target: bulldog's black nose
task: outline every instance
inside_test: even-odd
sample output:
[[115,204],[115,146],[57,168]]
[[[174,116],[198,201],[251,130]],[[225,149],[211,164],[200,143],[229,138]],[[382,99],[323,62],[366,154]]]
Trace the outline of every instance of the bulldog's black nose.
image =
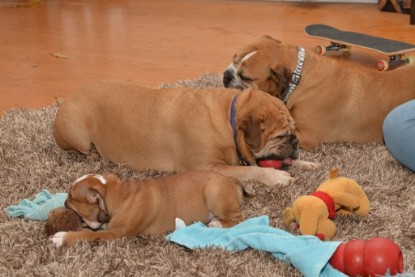
[[228,69],[224,71],[223,79],[223,83],[225,87],[229,87],[231,82],[232,82],[233,78],[233,71],[230,69]]
[[296,148],[298,145],[298,140],[296,136],[295,135],[291,135],[289,140],[290,142],[293,146],[294,147]]

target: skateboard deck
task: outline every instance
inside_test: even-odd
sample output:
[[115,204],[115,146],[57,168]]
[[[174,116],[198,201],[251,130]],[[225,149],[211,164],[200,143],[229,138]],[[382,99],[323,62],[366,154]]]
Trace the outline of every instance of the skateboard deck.
[[378,66],[379,70],[387,70],[390,64],[395,66],[414,62],[414,58],[401,59],[403,55],[411,52],[415,52],[415,45],[403,42],[388,39],[355,32],[343,31],[327,25],[319,24],[313,24],[305,27],[305,31],[308,36],[326,40],[332,43],[328,46],[318,46],[316,51],[320,54],[324,54],[327,51],[344,49],[345,51],[349,50],[351,46],[361,47],[366,49],[376,51],[382,54],[390,56],[389,62],[382,60],[378,61]]

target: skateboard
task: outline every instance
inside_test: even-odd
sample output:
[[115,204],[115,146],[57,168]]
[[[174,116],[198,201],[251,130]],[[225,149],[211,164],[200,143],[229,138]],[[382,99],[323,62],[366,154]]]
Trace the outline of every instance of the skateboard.
[[324,55],[328,51],[337,51],[342,50],[347,52],[350,51],[351,46],[354,46],[379,52],[380,53],[389,56],[389,60],[379,60],[377,64],[378,70],[385,71],[392,67],[396,67],[407,64],[415,64],[415,57],[407,54],[405,58],[403,56],[408,53],[415,52],[415,45],[407,43],[383,38],[355,32],[342,31],[327,25],[319,24],[312,24],[305,27],[305,32],[308,36],[321,39],[328,40],[331,44],[327,46],[318,46],[316,50],[318,54]]

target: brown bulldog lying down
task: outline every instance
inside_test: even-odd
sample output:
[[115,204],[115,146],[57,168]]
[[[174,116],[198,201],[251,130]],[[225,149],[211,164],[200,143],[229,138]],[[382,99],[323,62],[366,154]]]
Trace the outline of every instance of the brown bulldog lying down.
[[240,208],[244,192],[242,186],[237,179],[229,177],[210,171],[191,171],[165,177],[140,180],[131,179],[122,181],[114,175],[104,175],[88,174],[75,181],[69,191],[65,206],[75,211],[89,228],[100,231],[93,232],[89,230],[70,232],[58,232],[51,238],[56,247],[65,244],[71,244],[76,241],[83,240],[93,241],[98,239],[105,240],[111,240],[125,236],[132,236],[140,234],[160,234],[175,230],[175,218],[179,218],[187,225],[199,221],[207,224],[211,227],[231,227],[244,220]]
[[315,53],[294,45],[284,44],[268,36],[264,36],[260,39],[241,48],[234,56],[232,62],[225,72],[223,80],[226,87],[243,88],[253,87],[264,91],[285,101],[287,107],[295,121],[296,131],[300,147],[309,148],[314,147],[323,142],[352,142],[363,143],[383,140],[382,127],[383,121],[388,112],[399,105],[415,98],[415,66],[405,66],[389,72],[380,72],[344,64],[331,58],[321,56]]
[[[85,88],[67,99],[59,106],[54,123],[54,134],[57,145],[66,150],[75,150],[85,154],[89,153],[93,144],[104,158],[115,162],[126,163],[136,170],[153,169],[164,171],[184,171],[196,169],[212,170],[241,180],[255,179],[267,185],[288,184],[294,180],[286,171],[255,166],[261,160],[275,160],[284,161],[287,165],[299,166],[304,169],[311,169],[317,167],[316,163],[301,161],[296,159],[297,141],[295,134],[294,122],[282,101],[264,92],[249,88],[243,92],[236,89],[208,89],[200,90],[188,88],[177,88],[156,90],[119,82],[101,82]],[[249,164],[254,166],[241,166],[241,164]]]

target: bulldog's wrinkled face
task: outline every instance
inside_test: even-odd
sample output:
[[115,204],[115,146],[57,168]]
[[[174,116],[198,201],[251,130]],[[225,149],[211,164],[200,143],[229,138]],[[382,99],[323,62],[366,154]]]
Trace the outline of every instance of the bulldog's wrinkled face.
[[295,134],[294,120],[289,116],[288,110],[286,114],[281,114],[278,122],[283,123],[273,131],[274,132],[264,136],[269,138],[265,138],[265,144],[260,150],[256,151],[254,149],[254,155],[257,165],[260,160],[276,160],[285,161],[286,164],[291,164],[291,160],[297,159],[298,140]]
[[281,42],[269,36],[263,36],[262,38],[242,48],[234,55],[232,63],[227,68],[224,72],[223,81],[224,86],[228,88],[237,88],[241,89],[250,87],[262,90],[274,96],[280,97],[288,86],[291,73],[281,64],[276,62],[276,56],[278,53],[278,47],[281,43]]
[[102,175],[90,174],[81,177],[73,183],[69,191],[67,200],[65,202],[65,207],[73,210],[81,217],[83,222],[90,228],[95,230],[105,226],[105,224],[109,222],[109,216],[106,208],[105,201],[102,195],[102,187],[106,185],[107,181]]
[[[238,122],[240,129],[243,134],[245,142],[252,152],[253,156],[257,163],[261,160],[279,160],[283,161],[288,158],[293,159],[297,158],[298,141],[295,135],[295,126],[294,121],[284,103],[280,100],[261,91],[250,89],[246,89],[243,94],[249,93],[256,94],[256,97],[250,97],[249,100],[250,105],[245,104],[244,106],[239,108],[238,113],[240,117]],[[258,102],[253,103],[254,99]]]

